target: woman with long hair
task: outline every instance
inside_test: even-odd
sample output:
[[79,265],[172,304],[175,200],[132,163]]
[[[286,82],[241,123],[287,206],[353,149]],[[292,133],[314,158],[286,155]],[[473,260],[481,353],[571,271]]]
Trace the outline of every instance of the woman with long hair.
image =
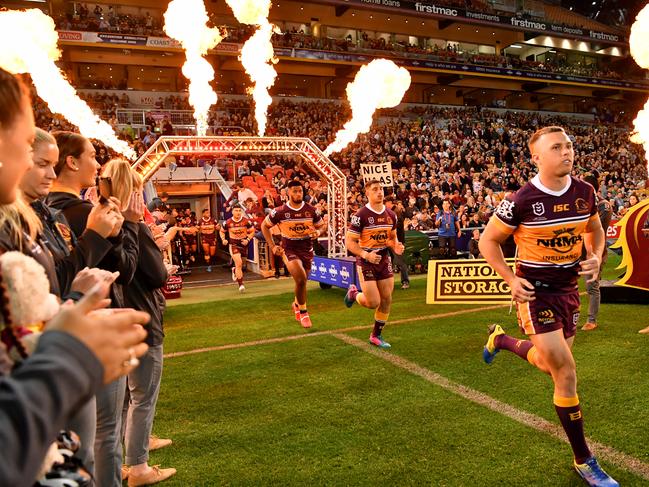
[[[47,325],[32,355],[16,370],[11,371],[11,362],[4,347],[0,347],[0,386],[4,394],[0,408],[0,442],[3,446],[3,453],[0,457],[0,485],[31,485],[50,445],[69,417],[94,395],[102,383],[108,383],[129,372],[137,365],[137,357],[145,353],[147,346],[141,342],[145,336],[144,330],[136,324],[148,321],[146,313],[128,311],[110,316],[93,313],[106,304],[107,283],[102,283],[75,305],[65,305]],[[0,68],[0,209],[13,204],[19,196],[19,182],[31,165],[31,145],[34,139],[34,121],[28,89],[18,78]],[[12,327],[12,313],[9,289],[4,279],[0,279],[0,315],[4,327]],[[14,226],[9,229],[19,236],[23,245],[33,228],[27,231],[10,216],[3,219],[3,225]]]
[[[139,256],[137,268],[133,279],[125,288],[125,298],[127,306],[149,313],[151,319],[145,326],[149,349],[140,361],[140,366],[129,374],[127,382],[130,397],[127,408],[124,442],[125,446],[125,464],[129,466],[127,472],[129,487],[152,484],[163,481],[175,474],[176,470],[172,468],[161,469],[156,466],[148,466],[150,438],[161,381],[163,361],[163,314],[165,307],[165,299],[161,289],[168,279],[168,269],[149,226],[141,220],[138,224],[139,234]],[[123,173],[123,177],[129,178],[136,194],[142,195],[143,187],[142,178],[125,162],[112,161],[108,164],[119,164],[130,170]],[[128,181],[122,181],[113,170],[113,184],[126,185]],[[171,440],[158,440],[170,445]]]
[[[122,176],[130,173],[130,167],[125,168],[123,162],[113,164],[109,162],[104,166],[99,182],[100,191],[104,189],[102,204],[113,205],[118,209],[117,222],[109,238],[113,246],[97,267],[112,272],[119,272],[119,276],[111,288],[111,308],[125,308],[123,287],[129,284],[135,274],[139,252],[138,235],[138,223],[144,211],[142,197],[133,193],[131,180]],[[89,216],[94,206],[91,202],[80,198],[81,190],[94,187],[99,166],[95,158],[95,149],[88,139],[78,134],[57,131],[54,135],[59,149],[59,156],[55,170],[57,178],[46,200],[47,204],[63,212],[76,238],[80,238],[87,227]],[[101,389],[97,396],[97,425],[95,445],[95,477],[98,485],[105,487],[120,487],[122,480],[122,453],[120,437],[123,405],[127,379],[123,377]],[[124,185],[112,182],[113,177],[117,181],[125,181]]]

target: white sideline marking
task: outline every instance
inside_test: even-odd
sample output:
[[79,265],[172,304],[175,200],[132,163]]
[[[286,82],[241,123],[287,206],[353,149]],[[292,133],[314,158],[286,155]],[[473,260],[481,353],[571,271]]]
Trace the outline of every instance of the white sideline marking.
[[[268,344],[287,342],[306,338],[367,329],[371,329],[374,325],[361,325],[338,329],[313,332],[283,337],[264,339],[260,340],[194,349],[186,351],[174,352],[164,354],[164,358],[166,359],[201,353],[226,350],[236,349]],[[507,305],[494,305],[449,312],[408,318],[399,320],[389,321],[389,325],[398,325],[418,321],[448,317],[476,312],[484,311],[506,307]]]
[[[333,336],[345,342],[426,380],[431,383],[472,402],[488,408],[533,429],[547,434],[568,444],[567,438],[562,428],[558,425],[533,414],[518,409],[471,388],[452,381],[435,372],[420,366],[397,355],[377,349],[366,342],[341,333],[336,331]],[[649,481],[649,465],[638,459],[601,443],[596,442],[588,438],[587,440],[590,448],[597,456]]]

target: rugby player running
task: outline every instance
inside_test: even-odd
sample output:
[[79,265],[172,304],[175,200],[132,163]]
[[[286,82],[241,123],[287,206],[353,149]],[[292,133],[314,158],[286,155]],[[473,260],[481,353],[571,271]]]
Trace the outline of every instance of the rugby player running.
[[374,310],[374,326],[369,338],[371,344],[387,350],[392,346],[382,338],[382,332],[390,313],[394,283],[394,278],[389,247],[398,255],[403,255],[404,245],[397,240],[397,215],[384,205],[384,191],[379,181],[370,179],[365,185],[365,192],[369,202],[352,216],[346,237],[346,246],[349,252],[355,255],[361,288],[361,293],[353,284],[349,287],[344,300],[347,307],[351,307],[356,302],[362,306]]
[[[272,246],[272,252],[276,255],[281,255],[288,270],[295,282],[295,299],[293,303],[295,318],[303,328],[311,328],[312,324],[307,309],[307,277],[310,270],[314,254],[313,249],[313,241],[326,232],[326,226],[319,213],[314,207],[304,201],[304,190],[299,180],[293,180],[288,183],[288,191],[289,201],[271,212],[263,221],[261,230],[267,243]],[[274,245],[271,229],[274,225],[278,225],[282,237],[281,245]]]
[[[480,251],[488,262],[510,286],[512,295],[517,304],[518,324],[530,340],[520,340],[507,335],[499,325],[490,325],[488,340],[483,352],[484,362],[491,364],[499,350],[508,350],[552,377],[554,384],[554,407],[573,450],[575,471],[591,486],[610,487],[620,485],[602,469],[588,447],[583,428],[583,417],[577,393],[576,365],[571,350],[580,313],[580,299],[578,291],[578,278],[580,274],[589,282],[597,279],[605,238],[598,214],[593,186],[571,176],[574,160],[573,144],[563,128],[551,126],[535,131],[528,143],[532,160],[538,169],[538,174],[519,190],[502,201],[487,226],[479,244]],[[512,233],[518,247],[518,256],[515,274],[508,266],[500,246]],[[581,261],[582,247],[585,243],[587,257]]]

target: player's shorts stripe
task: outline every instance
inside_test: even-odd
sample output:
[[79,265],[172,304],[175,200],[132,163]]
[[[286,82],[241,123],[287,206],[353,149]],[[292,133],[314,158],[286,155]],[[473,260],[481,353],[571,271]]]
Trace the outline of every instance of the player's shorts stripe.
[[517,307],[520,322],[526,335],[530,335],[534,334],[534,328],[532,319],[530,306],[530,302],[525,302],[523,303],[519,303]]

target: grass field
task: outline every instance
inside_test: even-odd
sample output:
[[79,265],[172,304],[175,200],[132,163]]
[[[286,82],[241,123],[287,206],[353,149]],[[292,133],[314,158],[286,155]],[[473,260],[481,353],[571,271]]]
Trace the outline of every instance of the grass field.
[[[356,306],[349,310],[342,304],[343,290],[321,290],[311,282],[308,307],[315,327],[308,332],[301,329],[291,313],[291,280],[250,283],[247,294],[240,296],[233,286],[192,291],[166,313],[165,368],[154,431],[160,436],[173,438],[174,446],[152,453],[151,463],[176,467],[179,473],[164,485],[389,485],[488,486],[531,485],[576,486],[583,484],[572,470],[569,445],[557,438],[558,421],[553,408],[551,380],[514,355],[502,352],[491,367],[480,360],[488,323],[498,321],[510,332],[517,335],[515,317],[507,314],[507,307],[486,310],[469,306],[430,306],[425,304],[425,278],[413,279],[410,291],[395,290],[393,309],[384,335],[394,348],[386,353],[366,346],[373,312]],[[587,434],[598,446],[599,456],[608,472],[624,485],[649,485],[649,372],[647,366],[649,338],[636,332],[649,324],[648,306],[605,304],[601,309],[599,330],[579,333],[574,347]],[[616,275],[612,268],[617,259],[611,259],[606,275]],[[199,353],[181,353],[203,348],[213,348]]]

